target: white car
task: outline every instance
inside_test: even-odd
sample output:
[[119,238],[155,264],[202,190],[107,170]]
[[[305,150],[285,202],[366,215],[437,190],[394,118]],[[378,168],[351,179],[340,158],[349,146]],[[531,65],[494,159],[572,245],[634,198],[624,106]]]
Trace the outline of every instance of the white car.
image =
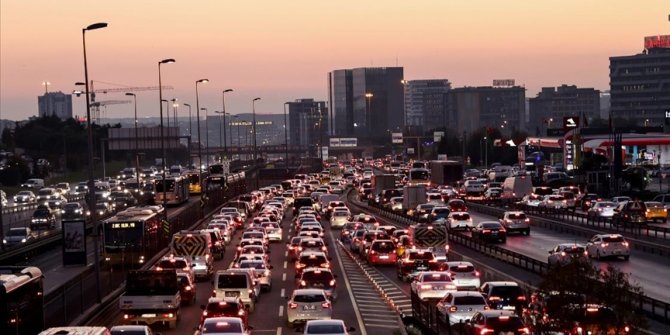
[[303,335],[348,335],[353,332],[357,330],[353,327],[346,327],[343,320],[335,319],[329,320],[311,320],[306,323],[304,327]]
[[235,317],[214,317],[212,318],[208,318],[204,320],[202,325],[196,332],[196,334],[200,335],[249,335],[251,334],[250,330],[246,328],[241,318]]
[[297,289],[294,290],[290,299],[287,304],[287,319],[289,327],[292,327],[296,324],[306,322],[310,320],[328,320],[332,318],[332,304],[328,299],[324,290],[318,289]]
[[416,293],[421,300],[432,298],[442,298],[447,294],[458,289],[452,280],[449,272],[445,271],[425,271],[423,272],[419,272],[411,284],[411,290]]
[[330,222],[331,228],[342,228],[351,218],[351,214],[348,209],[335,209],[331,215]]
[[626,260],[629,260],[630,254],[630,248],[629,244],[621,234],[596,234],[586,243],[586,249],[590,257],[600,259],[607,257],[622,257]]
[[535,194],[529,194],[531,195],[526,195],[522,198],[521,203],[528,206],[533,207],[538,207],[540,204],[542,200],[542,196]]
[[275,241],[282,241],[283,237],[283,229],[276,223],[263,223],[262,225],[265,229],[265,231],[267,235],[267,237],[270,242]]
[[450,212],[447,218],[448,228],[454,230],[458,229],[469,230],[473,228],[474,224],[472,219],[469,213],[465,212]]
[[598,201],[588,210],[587,215],[590,217],[607,217],[612,218],[615,212],[616,205],[614,202],[606,201]]
[[478,180],[466,180],[464,184],[466,195],[477,195],[477,196],[481,195],[485,192],[486,186],[484,183]]
[[263,260],[254,259],[256,260],[245,260],[239,261],[239,268],[244,269],[252,268],[256,270],[257,280],[262,290],[270,291],[272,287],[272,265],[269,265]]
[[471,319],[476,312],[488,309],[488,305],[485,298],[480,292],[474,291],[459,291],[448,293],[437,305],[438,314],[444,316],[445,321],[447,318],[451,326],[468,320]]
[[452,279],[458,290],[475,290],[480,287],[481,284],[479,271],[476,270],[474,266],[471,262],[459,261],[454,261],[450,262],[447,262],[448,271],[451,273]]

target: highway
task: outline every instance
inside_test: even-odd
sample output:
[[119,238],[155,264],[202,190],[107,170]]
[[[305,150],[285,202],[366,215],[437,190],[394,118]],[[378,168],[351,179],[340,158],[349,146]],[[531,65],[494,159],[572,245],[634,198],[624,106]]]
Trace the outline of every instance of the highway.
[[[337,277],[337,299],[333,304],[333,318],[343,319],[347,325],[355,327],[358,334],[388,334],[398,328],[396,312],[390,310],[357,267],[345,254],[336,241],[339,231],[332,232],[326,228],[326,237],[329,253],[332,258],[331,265]],[[262,293],[255,311],[250,314],[249,324],[254,327],[253,334],[291,334],[295,331],[288,328],[286,315],[287,301],[285,297],[290,295],[296,286],[292,261],[288,261],[288,252],[285,244],[294,233],[291,224],[292,215],[289,210],[282,223],[284,241],[270,244],[272,272],[272,291]],[[202,281],[197,284],[197,304],[190,306],[181,306],[181,318],[176,329],[168,329],[164,327],[151,327],[163,334],[190,334],[199,323],[201,312],[200,305],[205,304],[212,291],[212,282]],[[226,253],[223,259],[215,262],[215,270],[222,270],[229,267],[234,257],[234,250],[241,234],[239,230],[226,249]],[[109,317],[108,326],[123,324],[122,316],[118,313]],[[324,228],[329,226],[323,222]]]

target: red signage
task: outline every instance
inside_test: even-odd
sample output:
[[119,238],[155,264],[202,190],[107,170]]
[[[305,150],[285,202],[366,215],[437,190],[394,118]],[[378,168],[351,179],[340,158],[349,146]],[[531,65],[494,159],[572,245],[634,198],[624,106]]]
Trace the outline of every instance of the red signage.
[[670,48],[670,35],[658,35],[656,36],[649,36],[645,37],[644,41],[644,45],[645,49],[658,48]]

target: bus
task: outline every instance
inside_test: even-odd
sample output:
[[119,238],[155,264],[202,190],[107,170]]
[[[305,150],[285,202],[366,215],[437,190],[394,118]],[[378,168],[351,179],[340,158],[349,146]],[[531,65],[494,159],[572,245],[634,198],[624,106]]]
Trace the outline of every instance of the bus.
[[413,168],[409,170],[408,181],[408,185],[423,185],[427,187],[430,185],[431,176],[429,170],[424,168]]
[[188,201],[189,193],[189,182],[185,177],[179,176],[175,176],[171,177],[168,177],[164,179],[156,179],[154,182],[154,200],[155,204],[172,205],[178,205]]
[[37,334],[42,331],[45,325],[44,316],[44,308],[43,275],[40,269],[36,267],[6,266],[0,266],[0,316],[2,324],[0,326],[0,334]]
[[132,268],[139,268],[160,249],[160,231],[164,209],[159,206],[143,206],[128,208],[103,222],[103,235],[104,239],[103,246],[104,259],[106,266],[111,267],[122,265]]
[[196,170],[192,170],[184,173],[184,176],[188,181],[189,194],[193,195],[196,194],[201,194],[203,189],[203,185],[207,179],[208,173],[203,171],[202,174]]

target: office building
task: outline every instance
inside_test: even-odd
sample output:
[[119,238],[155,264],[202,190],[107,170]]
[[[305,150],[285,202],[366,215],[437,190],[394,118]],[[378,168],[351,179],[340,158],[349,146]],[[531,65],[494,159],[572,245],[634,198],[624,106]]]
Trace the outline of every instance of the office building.
[[382,138],[388,139],[390,131],[394,129],[402,129],[404,125],[403,86],[403,67],[379,67],[375,68],[360,68],[331,71],[328,75],[329,103],[332,112],[330,118],[334,124],[330,132],[337,137],[354,137],[359,138],[359,142],[380,142]]
[[299,99],[292,102],[287,102],[288,107],[289,133],[289,144],[292,146],[300,146],[305,147],[318,146],[319,143],[327,143],[329,136],[329,115],[327,106],[325,101],[316,101],[313,99]]
[[464,87],[452,89],[449,94],[449,99],[451,114],[450,127],[468,133],[483,127],[498,127],[504,134],[516,129],[524,129],[525,123],[525,88],[519,86],[501,87],[485,86],[487,87]]
[[405,82],[405,124],[407,129],[412,129],[411,133],[421,133],[433,129],[449,127],[448,98],[448,93],[451,88],[451,83],[445,79],[433,79],[431,80],[413,80]]
[[62,120],[72,118],[72,96],[69,94],[65,94],[61,92],[48,92],[41,96],[38,97],[38,117],[56,116]]
[[529,123],[527,128],[533,133],[543,133],[546,128],[550,125],[550,120],[552,128],[558,128],[562,127],[562,121],[564,117],[579,117],[583,125],[584,119],[592,120],[600,116],[600,91],[592,88],[578,88],[574,85],[562,85],[556,88],[554,87],[543,87],[536,97],[529,99]]
[[637,120],[639,125],[643,124],[644,120],[650,120],[646,123],[652,126],[661,126],[665,117],[665,110],[670,109],[670,35],[658,36],[645,37],[644,52],[635,55],[610,57],[610,86],[611,112],[613,117],[620,117]]

